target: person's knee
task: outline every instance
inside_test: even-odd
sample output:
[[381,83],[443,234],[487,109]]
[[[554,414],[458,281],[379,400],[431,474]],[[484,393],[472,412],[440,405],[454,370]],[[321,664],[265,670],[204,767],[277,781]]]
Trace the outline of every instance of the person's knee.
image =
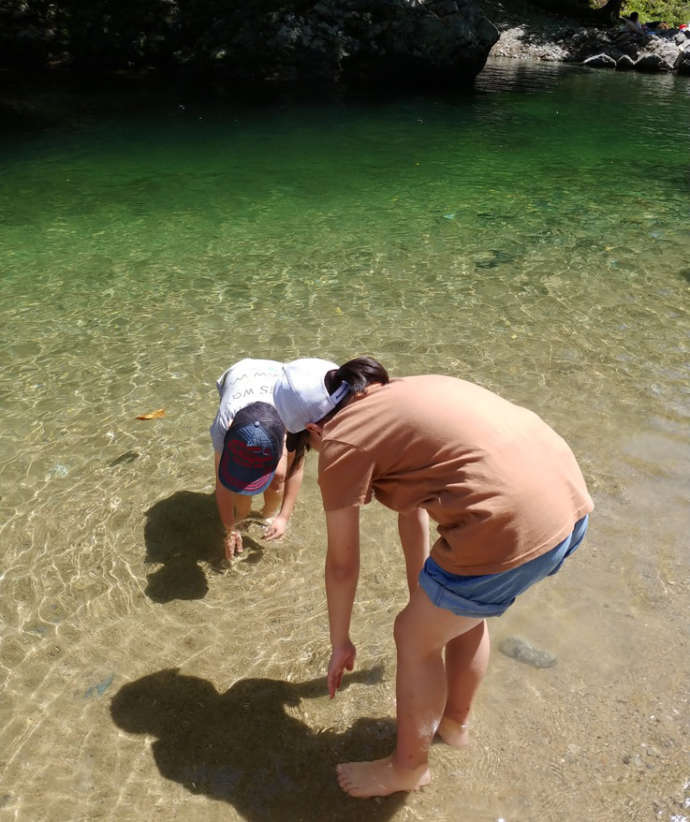
[[407,656],[424,654],[426,650],[418,635],[419,633],[416,629],[412,613],[408,607],[400,612],[395,619],[393,632],[398,654]]
[[282,497],[284,493],[284,489],[285,485],[284,479],[274,480],[274,482],[272,485],[271,490],[274,494]]
[[284,492],[286,476],[284,471],[282,472],[276,471],[272,481],[267,489],[270,493],[282,496]]
[[403,609],[395,618],[393,632],[396,645],[399,649],[404,644],[406,636],[408,632],[408,621],[406,613],[407,609]]

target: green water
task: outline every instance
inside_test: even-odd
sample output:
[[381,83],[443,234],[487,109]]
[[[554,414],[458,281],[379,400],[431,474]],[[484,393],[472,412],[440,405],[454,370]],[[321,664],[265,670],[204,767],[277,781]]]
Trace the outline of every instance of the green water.
[[[687,674],[688,281],[690,277],[690,83],[686,77],[630,75],[498,62],[488,66],[468,93],[256,105],[211,96],[60,93],[56,121],[7,132],[2,139],[0,199],[0,538],[2,542],[0,684],[7,699],[2,740],[9,755],[0,805],[16,819],[138,818],[185,804],[185,818],[314,819],[398,818],[544,820],[668,818],[682,806]],[[207,430],[215,412],[215,378],[244,355],[282,359],[314,355],[342,361],[360,353],[373,353],[395,374],[445,372],[472,379],[536,410],[569,440],[581,462],[597,505],[587,554],[540,595],[530,593],[495,627],[495,638],[519,630],[564,658],[550,678],[496,654],[476,719],[482,733],[476,753],[458,761],[439,751],[435,791],[363,807],[323,788],[332,764],[298,787],[278,761],[285,784],[259,800],[236,773],[213,760],[166,766],[144,744],[107,706],[119,689],[176,666],[228,696],[246,676],[301,683],[323,674],[328,638],[321,583],[324,534],[312,464],[288,535],[278,550],[255,541],[247,559],[218,574],[211,496],[213,459]],[[362,668],[384,666],[384,685],[355,684],[336,709],[323,697],[292,713],[314,732],[333,727],[344,736],[361,715],[390,717],[394,670],[391,624],[405,591],[393,520],[373,505],[364,517],[363,573],[355,619]],[[216,773],[195,790],[183,774]],[[164,407],[165,418],[138,422],[135,415]],[[634,765],[652,747],[654,767]],[[298,733],[296,745],[308,752],[313,739]],[[54,759],[53,770],[29,766]],[[270,763],[271,745],[258,749]]]

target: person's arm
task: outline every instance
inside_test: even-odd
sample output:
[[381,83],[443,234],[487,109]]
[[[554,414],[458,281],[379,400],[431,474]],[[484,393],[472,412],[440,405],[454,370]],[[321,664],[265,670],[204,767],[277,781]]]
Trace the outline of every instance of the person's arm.
[[243,549],[241,533],[235,529],[235,512],[234,495],[218,480],[218,467],[221,455],[216,451],[215,456],[215,496],[220,519],[225,532],[224,539],[224,546],[226,559],[231,560],[236,553],[241,553]]
[[398,520],[398,530],[405,558],[408,587],[411,595],[418,585],[418,577],[430,550],[429,527],[429,518],[426,509],[419,508],[409,512],[399,513]]
[[352,670],[357,650],[349,638],[350,621],[359,572],[359,508],[354,506],[326,512],[328,546],[325,567],[325,581],[328,606],[330,633],[332,652],[328,668],[328,683],[329,695],[332,699],[340,684],[345,669]]
[[285,532],[297,498],[302,483],[304,471],[304,458],[293,474],[289,474],[295,458],[295,452],[288,452],[287,461],[287,477],[285,481],[283,497],[280,510],[272,522],[264,531],[264,539],[273,540],[282,537]]

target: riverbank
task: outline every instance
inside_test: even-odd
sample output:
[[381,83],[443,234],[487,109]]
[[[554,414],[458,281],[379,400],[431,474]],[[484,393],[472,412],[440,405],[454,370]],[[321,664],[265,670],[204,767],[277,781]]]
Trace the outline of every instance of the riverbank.
[[509,6],[497,0],[483,0],[480,4],[483,12],[499,31],[500,38],[490,51],[490,57],[504,57],[531,61],[584,63],[593,67],[613,68],[620,70],[632,69],[649,72],[673,72],[690,75],[690,30],[671,29],[639,34],[625,30],[622,23],[606,28],[585,27],[575,19],[546,13],[528,4],[520,5],[511,2]]
[[[62,118],[55,125],[2,134],[0,341],[1,574],[0,698],[3,704],[1,822],[56,820],[235,822],[490,822],[670,822],[687,814],[688,647],[686,355],[678,341],[687,335],[687,140],[690,118],[685,82],[590,72],[562,64],[499,60],[465,94],[419,93],[269,104],[183,95],[174,84],[130,78],[115,88],[95,78],[89,91],[35,91],[36,112]],[[491,627],[495,650],[472,717],[472,744],[462,752],[440,744],[431,747],[433,782],[426,790],[365,802],[342,795],[335,779],[336,762],[380,757],[392,750],[395,689],[394,619],[407,597],[395,515],[374,502],[362,511],[361,574],[353,617],[358,663],[334,701],[323,688],[330,650],[323,585],[324,522],[313,454],[288,533],[279,546],[265,543],[253,528],[241,559],[224,570],[217,535],[209,425],[218,373],[244,353],[287,360],[316,352],[340,361],[370,350],[395,374],[444,373],[470,378],[543,415],[575,449],[597,505],[588,537],[559,573],[534,587]],[[514,636],[557,660],[539,669],[500,650]],[[161,406],[167,415],[147,422],[133,417]]]

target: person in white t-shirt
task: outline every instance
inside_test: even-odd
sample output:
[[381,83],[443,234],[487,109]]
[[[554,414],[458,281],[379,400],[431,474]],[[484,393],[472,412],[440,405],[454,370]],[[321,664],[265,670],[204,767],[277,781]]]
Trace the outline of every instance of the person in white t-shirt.
[[627,17],[622,18],[625,30],[627,31],[631,31],[638,34],[643,34],[646,30],[640,21],[638,12],[633,12]]
[[241,528],[251,509],[252,497],[262,493],[264,504],[260,513],[267,521],[263,536],[268,540],[279,539],[285,532],[303,480],[303,459],[295,459],[295,452],[288,453],[285,444],[286,432],[273,403],[273,388],[276,380],[282,373],[282,363],[271,360],[245,358],[232,365],[219,378],[216,384],[220,397],[219,408],[210,430],[215,453],[216,499],[220,518],[225,530],[225,553],[228,560],[243,550]]

